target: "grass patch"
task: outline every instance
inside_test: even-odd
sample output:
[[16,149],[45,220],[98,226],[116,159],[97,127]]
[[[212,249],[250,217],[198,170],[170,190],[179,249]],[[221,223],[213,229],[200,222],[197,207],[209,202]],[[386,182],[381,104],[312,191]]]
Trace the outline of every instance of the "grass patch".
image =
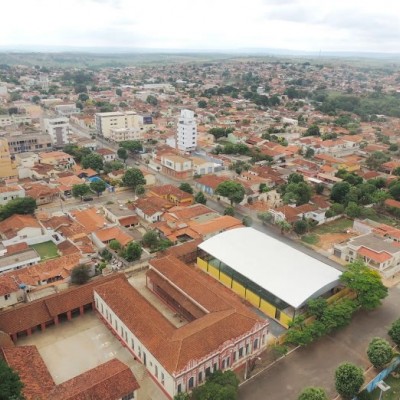
[[319,237],[315,234],[309,234],[301,237],[301,240],[306,243],[310,245],[316,245],[319,241]]
[[[393,376],[389,375],[390,376],[385,379],[385,383],[386,383],[392,388],[388,391],[382,394],[382,400],[399,400],[400,398],[400,378],[394,378]],[[372,399],[373,400],[378,400],[380,395],[380,390],[381,389],[377,388],[372,392],[371,391]]]
[[57,247],[53,242],[49,241],[47,242],[41,243],[29,246],[31,247],[37,251],[40,256],[42,261],[45,260],[54,258],[58,257],[58,254]]
[[316,234],[321,235],[331,233],[342,233],[349,229],[353,226],[353,221],[349,219],[345,218],[341,218],[330,223],[321,225],[316,228],[313,232]]

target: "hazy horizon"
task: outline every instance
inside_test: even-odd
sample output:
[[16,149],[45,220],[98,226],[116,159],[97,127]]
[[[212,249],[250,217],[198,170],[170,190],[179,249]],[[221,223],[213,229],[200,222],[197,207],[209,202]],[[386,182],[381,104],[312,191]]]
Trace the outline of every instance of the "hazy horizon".
[[0,50],[46,51],[61,51],[65,49],[92,51],[104,49],[116,52],[133,51],[162,52],[225,52],[232,53],[255,52],[278,52],[310,54],[329,53],[355,53],[398,54],[400,50],[400,3],[393,0],[383,0],[378,4],[369,0],[362,0],[322,2],[318,0],[252,0],[231,2],[227,0],[207,0],[188,2],[182,0],[134,2],[127,0],[71,0],[64,2],[57,0],[15,0],[3,6],[3,19],[0,28]]

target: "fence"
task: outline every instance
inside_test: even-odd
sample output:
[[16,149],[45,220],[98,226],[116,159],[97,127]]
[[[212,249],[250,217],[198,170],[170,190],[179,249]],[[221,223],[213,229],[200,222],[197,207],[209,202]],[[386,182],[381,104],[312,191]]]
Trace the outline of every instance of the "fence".
[[400,357],[397,357],[389,366],[378,374],[374,379],[369,382],[365,389],[369,393],[373,391],[377,386],[378,382],[385,379],[388,375],[396,369],[400,364]]

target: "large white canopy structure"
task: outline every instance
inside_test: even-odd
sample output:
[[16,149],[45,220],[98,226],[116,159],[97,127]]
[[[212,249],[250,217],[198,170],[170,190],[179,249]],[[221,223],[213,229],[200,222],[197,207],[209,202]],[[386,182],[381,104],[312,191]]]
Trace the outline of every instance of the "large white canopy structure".
[[296,309],[304,305],[308,299],[317,297],[325,293],[339,284],[340,271],[301,252],[269,236],[252,228],[238,228],[223,232],[201,243],[198,247],[256,284]]

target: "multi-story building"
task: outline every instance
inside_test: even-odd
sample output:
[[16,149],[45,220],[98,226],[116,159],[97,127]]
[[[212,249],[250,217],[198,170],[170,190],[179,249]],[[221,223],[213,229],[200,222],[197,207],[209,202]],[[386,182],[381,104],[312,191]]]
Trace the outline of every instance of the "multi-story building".
[[185,109],[182,110],[179,118],[178,123],[177,129],[175,137],[171,137],[167,139],[167,145],[177,149],[184,152],[190,152],[195,150],[197,145],[197,126],[193,111]]
[[142,140],[143,138],[144,129],[143,127],[141,128],[119,128],[111,129],[109,139],[112,141],[116,142],[120,142],[130,140]]
[[43,121],[45,132],[49,134],[52,140],[53,146],[57,148],[61,148],[70,141],[68,137],[69,133],[69,122],[68,118],[64,117],[60,117],[58,118],[45,118]]
[[11,159],[8,143],[6,138],[0,138],[0,179],[17,178],[18,174],[15,163]]
[[197,126],[194,115],[193,111],[185,109],[181,111],[180,117],[178,122],[176,143],[179,150],[186,151],[195,151],[197,144]]
[[117,131],[112,135],[118,137],[118,130],[122,129],[125,130],[142,131],[146,129],[144,125],[151,126],[151,124],[147,124],[143,116],[138,115],[133,111],[127,111],[125,112],[115,112],[99,113],[95,114],[95,119],[97,134],[102,136],[114,140],[111,138],[112,134],[112,130]]
[[24,134],[20,133],[15,135],[10,134],[5,136],[7,140],[9,148],[10,154],[17,154],[27,152],[44,151],[52,149],[52,140],[49,134],[33,133],[26,133]]
[[172,154],[163,154],[161,157],[162,173],[181,179],[187,179],[193,176],[193,163],[191,159],[181,156],[177,155],[170,153]]
[[54,108],[58,115],[65,117],[68,117],[75,114],[79,114],[80,113],[80,109],[76,107],[77,106],[73,103],[74,104],[64,104],[56,105]]

